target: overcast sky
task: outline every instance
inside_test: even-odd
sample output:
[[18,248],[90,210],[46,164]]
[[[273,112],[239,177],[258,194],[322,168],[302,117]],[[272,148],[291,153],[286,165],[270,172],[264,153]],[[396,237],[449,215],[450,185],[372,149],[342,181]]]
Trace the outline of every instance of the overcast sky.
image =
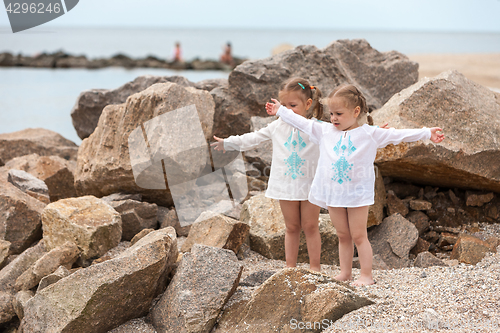
[[[44,25],[47,26],[94,26],[141,27],[200,27],[263,28],[276,28],[354,30],[395,30],[418,31],[475,32],[500,32],[500,0],[340,0],[255,0],[251,1],[223,0],[81,0],[75,8],[65,15]],[[0,10],[0,26],[9,26],[9,21],[5,10]]]

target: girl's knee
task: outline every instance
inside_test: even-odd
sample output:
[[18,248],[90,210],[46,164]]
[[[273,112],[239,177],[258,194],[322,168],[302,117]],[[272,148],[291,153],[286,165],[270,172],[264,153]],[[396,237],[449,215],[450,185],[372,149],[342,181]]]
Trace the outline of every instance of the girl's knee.
[[358,247],[364,243],[366,242],[370,243],[369,242],[367,235],[368,234],[360,234],[356,235],[352,235],[352,239],[353,241],[356,245]]
[[294,234],[296,233],[300,233],[301,229],[301,228],[300,224],[293,224],[289,223],[285,225],[286,231],[286,232],[290,234],[290,233]]
[[302,229],[306,235],[313,234],[319,234],[319,226],[317,222],[316,220],[316,222],[306,223],[305,222],[302,226]]

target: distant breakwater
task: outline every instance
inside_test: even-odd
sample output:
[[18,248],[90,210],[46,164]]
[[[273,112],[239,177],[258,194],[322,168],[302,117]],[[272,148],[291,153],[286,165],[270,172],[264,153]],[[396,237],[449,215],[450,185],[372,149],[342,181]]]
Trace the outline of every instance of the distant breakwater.
[[170,61],[152,56],[134,59],[122,54],[118,54],[110,58],[104,58],[88,59],[85,55],[75,56],[61,51],[54,53],[42,53],[32,57],[28,56],[24,56],[21,54],[15,55],[8,52],[0,53],[0,67],[24,67],[47,68],[81,68],[96,69],[108,67],[141,68],[160,68],[180,70],[225,70],[229,71],[247,59],[233,58],[233,63],[229,65],[216,60],[208,60],[196,59],[189,61]]

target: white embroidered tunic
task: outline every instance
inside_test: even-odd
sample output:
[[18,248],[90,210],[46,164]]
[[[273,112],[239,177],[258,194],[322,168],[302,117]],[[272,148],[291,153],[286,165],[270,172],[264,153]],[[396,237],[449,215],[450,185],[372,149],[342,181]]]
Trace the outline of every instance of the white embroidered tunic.
[[281,106],[277,114],[281,119],[309,135],[309,139],[320,147],[320,154],[317,168],[308,198],[310,202],[324,208],[331,207],[360,207],[374,204],[374,185],[375,181],[374,162],[378,148],[382,148],[390,144],[397,144],[401,142],[411,142],[421,140],[430,139],[431,135],[430,129],[426,128],[418,129],[385,129],[364,125],[348,131],[340,131],[330,123],[313,121],[300,116],[296,116],[293,111]]
[[[280,119],[277,119],[261,130],[237,136],[231,136],[223,140],[225,150],[234,150],[245,151],[254,148],[262,142],[268,140],[272,140],[272,164],[266,192],[266,197],[281,200],[307,200],[314,175],[319,155],[319,147],[310,142],[308,135],[287,124]],[[310,120],[318,122],[317,120]]]

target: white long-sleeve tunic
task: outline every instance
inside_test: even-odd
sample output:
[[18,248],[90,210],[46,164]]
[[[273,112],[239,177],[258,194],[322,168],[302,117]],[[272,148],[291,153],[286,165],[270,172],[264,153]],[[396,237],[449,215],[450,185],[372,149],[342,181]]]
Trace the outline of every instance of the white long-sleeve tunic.
[[309,139],[320,147],[320,154],[316,171],[308,199],[312,203],[324,208],[331,207],[360,207],[374,204],[374,185],[375,181],[374,162],[378,148],[382,148],[389,144],[397,144],[401,142],[411,142],[421,140],[430,139],[431,135],[430,129],[426,128],[418,129],[383,129],[366,125],[361,126],[348,131],[340,131],[330,123],[313,121],[297,115],[291,110],[281,106],[277,114],[282,120],[309,135]]
[[281,200],[289,200],[298,201],[307,200],[310,191],[310,187],[314,176],[319,155],[319,147],[315,144],[311,143],[308,135],[298,130],[279,119],[277,119],[261,130],[238,136],[230,136],[224,140],[224,148],[227,150],[235,150],[244,151],[252,149],[264,141],[268,140],[272,140],[272,162],[269,180],[266,192],[266,197]]

